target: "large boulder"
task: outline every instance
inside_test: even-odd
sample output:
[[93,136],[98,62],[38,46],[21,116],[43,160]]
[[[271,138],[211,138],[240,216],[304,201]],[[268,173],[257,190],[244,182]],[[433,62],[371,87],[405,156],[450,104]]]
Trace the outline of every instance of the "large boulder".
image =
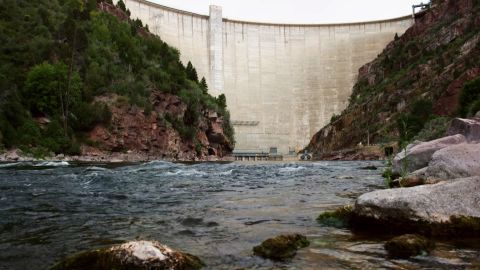
[[428,178],[446,179],[450,179],[474,176],[480,176],[480,143],[472,144],[463,143],[458,145],[453,145],[442,149],[434,153],[427,169],[425,173]]
[[259,245],[254,247],[253,250],[254,254],[261,257],[270,259],[275,260],[283,260],[288,259],[294,257],[298,249],[306,247],[310,244],[306,237],[302,235],[298,234],[288,234],[286,235],[280,235],[266,240]]
[[437,151],[446,147],[466,142],[466,137],[460,134],[450,136],[441,138],[432,141],[415,143],[408,146],[405,151],[401,151],[400,153],[396,155],[393,161],[393,172],[401,174],[406,170],[405,173],[409,173],[425,167],[427,166],[430,161],[433,154]]
[[395,231],[413,231],[428,234],[459,234],[476,235],[480,234],[480,177],[471,177],[450,181],[446,181],[431,185],[415,186],[417,187],[379,190],[361,195],[355,202],[354,211],[356,225]]
[[451,121],[451,122],[450,126],[447,132],[447,135],[450,135],[461,134],[465,136],[468,142],[480,142],[480,118],[465,119],[461,118],[456,118]]
[[134,241],[115,246],[110,248],[84,252],[67,259],[54,266],[51,270],[82,270],[86,269],[95,270],[108,270],[112,269],[121,270],[138,270],[142,269],[157,270],[162,270],[166,269],[173,270],[179,269],[184,270],[193,270],[202,268],[204,265],[200,259],[193,255],[174,250],[155,241]]

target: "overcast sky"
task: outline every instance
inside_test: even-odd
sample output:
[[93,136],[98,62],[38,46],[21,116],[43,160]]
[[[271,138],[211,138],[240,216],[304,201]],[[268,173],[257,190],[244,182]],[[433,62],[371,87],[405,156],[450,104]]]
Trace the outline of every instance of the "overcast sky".
[[[160,4],[179,9],[207,15],[210,4],[223,6],[223,18],[253,21],[266,22],[289,23],[327,23],[354,22],[385,19],[398,17],[411,14],[411,6],[421,2],[421,0],[149,0]],[[423,0],[423,2],[428,2],[428,0]]]

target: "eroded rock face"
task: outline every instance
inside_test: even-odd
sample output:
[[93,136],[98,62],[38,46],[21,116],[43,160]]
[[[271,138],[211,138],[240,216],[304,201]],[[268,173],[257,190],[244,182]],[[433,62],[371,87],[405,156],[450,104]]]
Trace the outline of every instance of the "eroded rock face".
[[298,249],[306,247],[310,244],[306,237],[302,235],[298,234],[290,234],[286,235],[280,235],[266,240],[259,245],[253,248],[254,254],[261,257],[270,259],[275,260],[283,260],[288,259],[294,257]]
[[480,142],[480,118],[465,119],[461,118],[457,118],[453,119],[447,132],[447,135],[450,135],[461,134],[465,136],[468,142]]
[[[223,126],[223,118],[209,111],[205,111],[199,118],[197,125],[198,132],[194,136],[196,140],[183,139],[181,135],[174,127],[171,119],[178,119],[183,121],[187,106],[178,96],[157,91],[152,93],[150,100],[154,108],[150,113],[146,113],[142,108],[121,103],[116,95],[105,97],[97,97],[98,101],[108,104],[109,108],[112,113],[111,123],[109,127],[97,126],[89,133],[89,138],[102,153],[136,153],[151,157],[148,159],[200,160],[212,155],[218,158],[230,155],[234,147],[224,133]],[[84,156],[89,153],[84,151]],[[94,151],[90,147],[89,152]]]
[[413,234],[404,234],[406,235],[399,236],[392,239],[385,244],[385,248],[387,251],[390,257],[397,258],[407,258],[413,256],[429,253],[434,247],[434,243],[430,241],[426,238],[422,236]]
[[67,259],[53,267],[51,270],[82,270],[86,269],[93,270],[108,270],[112,269],[123,270],[138,270],[142,269],[157,270],[170,269],[174,270],[179,269],[180,270],[201,269],[204,265],[200,259],[193,255],[174,250],[166,246],[154,241],[133,241],[106,249],[85,252]]
[[379,190],[361,195],[356,201],[354,208],[355,219],[364,222],[397,229],[416,230],[428,234],[480,234],[480,176],[441,182],[433,185],[427,185],[405,188]]
[[443,148],[453,145],[466,142],[466,138],[460,134],[450,136],[427,142],[419,142],[411,144],[407,147],[406,151],[402,151],[396,155],[393,161],[393,169],[394,173],[402,173],[405,167],[407,173],[415,171],[428,166],[433,154],[437,151]]
[[442,149],[434,153],[425,173],[428,178],[450,179],[474,176],[480,176],[480,143],[472,144],[463,143],[458,145],[453,145]]

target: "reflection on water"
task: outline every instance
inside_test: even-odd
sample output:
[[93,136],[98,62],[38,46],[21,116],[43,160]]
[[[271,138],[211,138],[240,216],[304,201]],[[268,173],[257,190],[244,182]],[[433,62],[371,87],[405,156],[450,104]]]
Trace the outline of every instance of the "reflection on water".
[[[388,260],[383,247],[386,237],[353,235],[350,231],[319,226],[314,220],[322,211],[352,202],[359,194],[383,187],[380,171],[359,169],[367,165],[383,166],[378,162],[319,162],[309,163],[221,164],[206,163],[189,165],[164,162],[153,162],[142,164],[122,164],[114,166],[102,164],[49,163],[0,164],[0,269],[18,269],[47,268],[60,259],[79,251],[106,246],[134,239],[156,240],[199,256],[208,264],[207,269],[226,269],[243,268],[266,269],[278,268],[295,269],[336,269],[395,268],[412,269],[428,268],[460,269],[479,265],[479,246],[474,240],[461,243],[441,242],[430,256],[421,256],[408,260]],[[307,235],[312,242],[311,246],[300,251],[291,262],[275,263],[252,256],[251,247],[278,233],[299,232]]]

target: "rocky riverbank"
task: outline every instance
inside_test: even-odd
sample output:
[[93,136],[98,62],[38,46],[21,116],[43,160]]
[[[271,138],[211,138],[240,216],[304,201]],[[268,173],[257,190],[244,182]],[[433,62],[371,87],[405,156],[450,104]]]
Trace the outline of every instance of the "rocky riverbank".
[[[457,236],[480,237],[480,116],[469,119],[454,119],[444,137],[432,141],[424,142],[417,141],[407,146],[405,150],[395,156],[393,164],[393,174],[399,177],[397,183],[400,187],[374,191],[362,195],[357,198],[353,206],[344,207],[333,212],[326,212],[321,214],[318,219],[321,224],[332,226],[346,226],[356,230],[380,232],[397,235],[405,233],[415,233],[430,237],[435,236]],[[402,239],[410,238],[420,243],[417,237],[401,237],[392,242],[391,247],[401,245]],[[415,256],[418,252],[419,248],[415,247],[413,252]]]
[[0,154],[0,162],[40,162],[44,161],[63,162],[103,162],[108,163],[131,162],[145,162],[159,160],[174,162],[179,161],[183,161],[187,162],[191,161],[195,162],[210,161],[233,161],[233,157],[231,155],[220,157],[212,155],[213,156],[194,157],[190,159],[177,159],[169,157],[152,155],[142,152],[132,152],[132,151],[125,153],[105,152],[99,151],[91,152],[88,154],[76,156],[68,156],[62,154],[42,157],[35,157],[31,154],[25,153],[19,149],[11,149]]
[[[74,156],[56,155],[52,153],[45,153],[41,156],[15,149],[11,149],[0,154],[0,161],[33,161],[44,160],[67,161],[104,162],[114,162],[118,161],[135,162],[157,160],[180,161],[210,161],[233,160],[230,156],[233,149],[232,138],[226,135],[225,129],[226,125],[224,117],[214,111],[204,110],[202,114],[198,116],[198,121],[194,127],[185,126],[181,120],[185,118],[188,107],[178,96],[154,90],[150,98],[153,107],[151,112],[137,106],[126,103],[123,97],[114,94],[97,97],[95,102],[104,103],[112,114],[109,126],[100,124],[86,134],[80,149],[81,155]],[[36,119],[41,126],[47,124],[50,120],[46,118]]]

